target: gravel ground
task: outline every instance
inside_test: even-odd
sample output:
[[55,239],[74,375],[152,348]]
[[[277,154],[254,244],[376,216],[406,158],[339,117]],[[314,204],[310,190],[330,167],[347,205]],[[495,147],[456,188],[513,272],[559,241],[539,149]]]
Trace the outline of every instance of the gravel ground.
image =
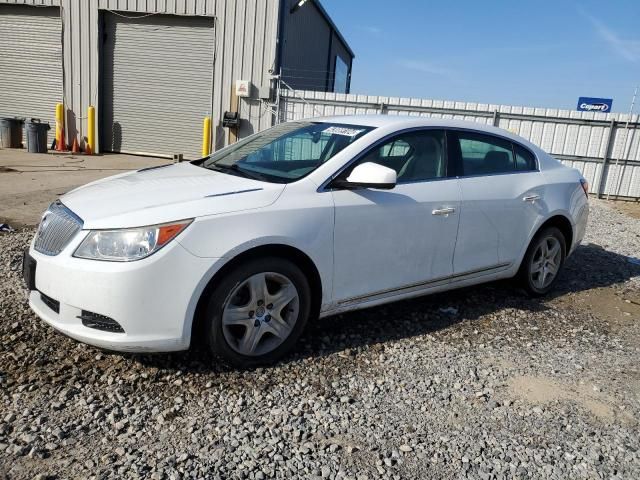
[[640,256],[640,220],[615,211],[602,202],[593,201],[588,238],[569,261],[554,295],[542,300],[528,299],[508,281],[490,284],[325,319],[312,324],[294,354],[275,367],[240,372],[208,363],[202,352],[140,356],[107,353],[62,337],[29,312],[19,274],[21,252],[33,231],[0,235],[0,478],[185,478],[327,478],[331,479],[418,478],[640,478],[640,369],[640,267],[627,258]]

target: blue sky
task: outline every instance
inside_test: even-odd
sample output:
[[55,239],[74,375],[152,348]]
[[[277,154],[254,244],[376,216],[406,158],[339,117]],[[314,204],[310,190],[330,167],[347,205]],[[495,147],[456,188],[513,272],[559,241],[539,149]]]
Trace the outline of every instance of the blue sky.
[[352,93],[428,98],[575,109],[578,96],[614,98],[613,111],[628,112],[634,86],[640,82],[640,0],[607,0],[591,1],[537,0],[533,1],[473,0],[430,1],[426,0],[320,0],[356,54],[352,78]]

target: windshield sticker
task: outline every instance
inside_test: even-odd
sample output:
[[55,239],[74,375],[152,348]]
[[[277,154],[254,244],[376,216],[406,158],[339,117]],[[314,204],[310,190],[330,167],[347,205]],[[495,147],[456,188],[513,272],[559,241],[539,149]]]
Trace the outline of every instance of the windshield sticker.
[[324,130],[323,129],[323,133],[353,137],[365,130],[362,129],[358,129],[342,127],[332,126]]

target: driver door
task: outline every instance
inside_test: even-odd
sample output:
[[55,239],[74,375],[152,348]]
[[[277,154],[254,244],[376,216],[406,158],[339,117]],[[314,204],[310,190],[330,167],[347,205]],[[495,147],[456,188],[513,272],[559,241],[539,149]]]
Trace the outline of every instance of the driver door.
[[453,259],[459,218],[460,190],[457,179],[448,177],[445,131],[427,129],[402,133],[383,141],[369,150],[338,177],[345,179],[356,165],[367,162],[374,162],[395,170],[398,176],[397,185],[392,190],[364,189],[335,189],[331,191],[335,206],[333,300],[339,304],[358,303],[447,282],[453,271]]

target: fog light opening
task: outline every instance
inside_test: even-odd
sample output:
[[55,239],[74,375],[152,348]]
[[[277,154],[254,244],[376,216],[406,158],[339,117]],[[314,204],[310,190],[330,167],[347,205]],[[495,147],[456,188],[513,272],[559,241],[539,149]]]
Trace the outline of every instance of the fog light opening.
[[113,333],[124,333],[124,329],[112,318],[89,311],[82,310],[82,314],[76,318],[82,319],[82,324],[86,327]]

